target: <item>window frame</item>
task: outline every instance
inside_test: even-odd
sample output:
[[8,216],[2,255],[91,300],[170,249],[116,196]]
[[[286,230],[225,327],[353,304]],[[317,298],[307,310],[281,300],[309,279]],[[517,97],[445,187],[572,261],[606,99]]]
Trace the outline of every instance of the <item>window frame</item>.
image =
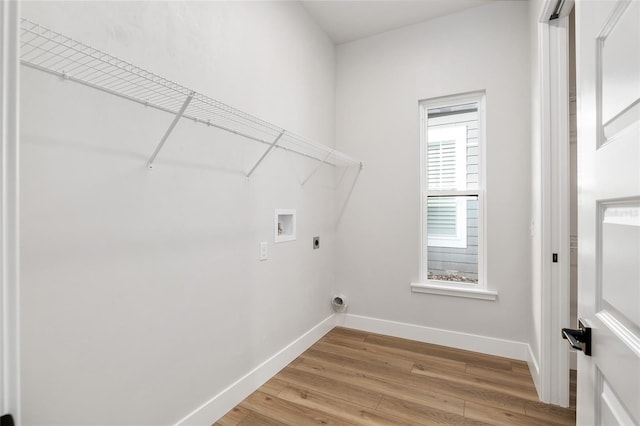
[[[486,94],[485,90],[427,99],[419,101],[420,145],[420,256],[419,281],[411,284],[412,292],[427,293],[490,300],[496,300],[498,293],[487,289],[486,270],[486,241],[485,237],[486,225],[485,195],[486,163]],[[427,220],[427,198],[434,195],[443,196],[455,196],[468,195],[477,196],[478,202],[478,283],[467,283],[428,279],[428,247]],[[477,189],[451,190],[428,190],[428,172],[427,161],[428,139],[427,117],[428,110],[474,102],[478,104],[478,180]]]

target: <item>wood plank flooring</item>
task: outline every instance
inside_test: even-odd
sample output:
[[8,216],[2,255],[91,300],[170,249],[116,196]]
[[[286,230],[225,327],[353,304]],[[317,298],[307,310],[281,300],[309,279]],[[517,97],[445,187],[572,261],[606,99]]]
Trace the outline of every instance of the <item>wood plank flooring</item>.
[[331,331],[294,361],[214,424],[215,426],[254,425],[386,425],[575,425],[575,374],[572,374],[572,408],[566,409],[539,402],[528,368],[524,362],[338,327]]

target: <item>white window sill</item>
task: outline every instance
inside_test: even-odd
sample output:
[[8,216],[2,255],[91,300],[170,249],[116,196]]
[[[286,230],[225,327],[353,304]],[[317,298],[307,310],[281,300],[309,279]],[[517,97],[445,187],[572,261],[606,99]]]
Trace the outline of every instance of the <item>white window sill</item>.
[[435,281],[434,282],[424,283],[426,282],[411,283],[411,290],[415,293],[422,293],[433,294],[457,297],[469,298],[493,301],[497,300],[497,292],[483,289],[455,286],[444,284],[437,284],[441,282]]

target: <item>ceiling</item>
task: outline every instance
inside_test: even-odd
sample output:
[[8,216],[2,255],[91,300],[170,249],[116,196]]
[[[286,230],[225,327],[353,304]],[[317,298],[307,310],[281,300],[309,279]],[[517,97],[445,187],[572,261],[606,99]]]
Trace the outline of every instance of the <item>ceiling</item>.
[[300,0],[303,6],[317,23],[328,35],[335,44],[339,44],[432,19],[466,9],[486,4],[495,0],[379,0],[375,1],[367,0],[362,1],[346,0]]

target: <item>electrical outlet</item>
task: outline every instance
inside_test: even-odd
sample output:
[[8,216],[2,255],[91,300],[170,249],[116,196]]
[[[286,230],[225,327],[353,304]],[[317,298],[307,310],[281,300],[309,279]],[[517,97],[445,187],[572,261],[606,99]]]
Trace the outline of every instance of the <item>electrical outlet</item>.
[[315,236],[317,237],[313,237],[313,249],[319,249],[320,247],[320,245],[319,236]]
[[267,242],[261,242],[259,246],[260,248],[260,255],[259,257],[260,261],[263,261],[268,259],[268,246]]

